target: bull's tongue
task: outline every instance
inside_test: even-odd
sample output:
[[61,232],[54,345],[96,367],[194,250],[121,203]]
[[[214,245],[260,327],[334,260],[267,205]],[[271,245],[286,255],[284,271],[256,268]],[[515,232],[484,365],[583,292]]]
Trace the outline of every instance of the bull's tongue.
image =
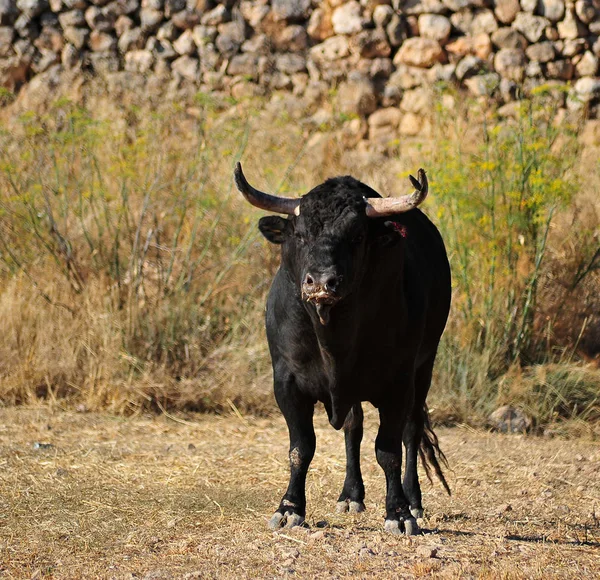
[[320,323],[323,325],[327,325],[330,318],[330,314],[331,304],[321,303],[316,303],[316,311],[319,317]]

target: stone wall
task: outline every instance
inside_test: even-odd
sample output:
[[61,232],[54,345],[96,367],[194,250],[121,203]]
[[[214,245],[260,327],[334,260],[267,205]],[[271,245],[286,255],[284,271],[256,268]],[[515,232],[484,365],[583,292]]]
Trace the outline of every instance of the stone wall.
[[471,94],[503,104],[545,83],[571,84],[564,106],[596,117],[600,95],[599,63],[600,51],[600,0],[223,0],[0,0],[0,85],[15,92],[37,75],[72,71],[107,77],[114,75],[167,79],[170,84],[190,84],[205,92],[221,91],[238,98],[278,90],[286,90],[303,96],[335,89],[339,112],[369,117],[380,108],[368,125],[404,125],[404,132],[411,134],[411,116],[425,106],[422,89],[438,81],[456,83]]

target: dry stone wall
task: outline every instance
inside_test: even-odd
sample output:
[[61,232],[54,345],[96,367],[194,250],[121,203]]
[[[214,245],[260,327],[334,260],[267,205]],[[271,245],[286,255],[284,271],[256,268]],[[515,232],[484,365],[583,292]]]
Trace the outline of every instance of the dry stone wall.
[[176,84],[191,84],[204,92],[219,91],[238,97],[282,90],[301,95],[324,94],[334,86],[339,111],[369,118],[369,127],[400,127],[405,135],[416,129],[413,118],[429,106],[427,88],[439,81],[455,83],[473,95],[507,103],[545,83],[570,84],[565,106],[596,117],[600,95],[600,0],[224,0],[0,0],[0,85],[15,92],[38,75],[74,71],[106,77],[160,79]]

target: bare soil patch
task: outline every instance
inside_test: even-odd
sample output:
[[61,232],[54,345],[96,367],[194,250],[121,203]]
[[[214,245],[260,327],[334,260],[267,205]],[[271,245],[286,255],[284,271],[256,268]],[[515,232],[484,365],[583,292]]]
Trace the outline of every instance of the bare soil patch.
[[0,410],[0,578],[52,577],[57,578],[279,578],[283,577],[382,578],[597,578],[600,574],[600,449],[597,442],[499,435],[463,428],[439,429],[440,441],[453,469],[448,475],[454,496],[448,498],[439,484],[423,484],[426,514],[421,537],[399,538],[382,533],[385,479],[373,453],[377,416],[367,409],[363,457],[367,512],[352,516],[333,513],[344,475],[343,435],[330,428],[321,409],[316,416],[317,451],[307,482],[309,528],[270,532],[266,525],[287,484],[287,432],[282,418],[196,416],[186,425],[161,417],[128,418],[44,408],[12,408]]

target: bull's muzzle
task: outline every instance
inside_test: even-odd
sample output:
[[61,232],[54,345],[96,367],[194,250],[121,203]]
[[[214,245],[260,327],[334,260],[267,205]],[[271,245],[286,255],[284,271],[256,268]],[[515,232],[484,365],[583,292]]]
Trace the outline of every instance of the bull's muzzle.
[[307,273],[302,284],[302,298],[315,306],[321,324],[326,325],[329,320],[329,309],[341,299],[337,291],[342,277],[334,274],[328,273],[318,275],[310,273]]
[[342,278],[332,273],[315,274],[311,273],[307,273],[304,278],[302,285],[302,294],[304,300],[316,303],[332,303],[338,300],[337,291]]

